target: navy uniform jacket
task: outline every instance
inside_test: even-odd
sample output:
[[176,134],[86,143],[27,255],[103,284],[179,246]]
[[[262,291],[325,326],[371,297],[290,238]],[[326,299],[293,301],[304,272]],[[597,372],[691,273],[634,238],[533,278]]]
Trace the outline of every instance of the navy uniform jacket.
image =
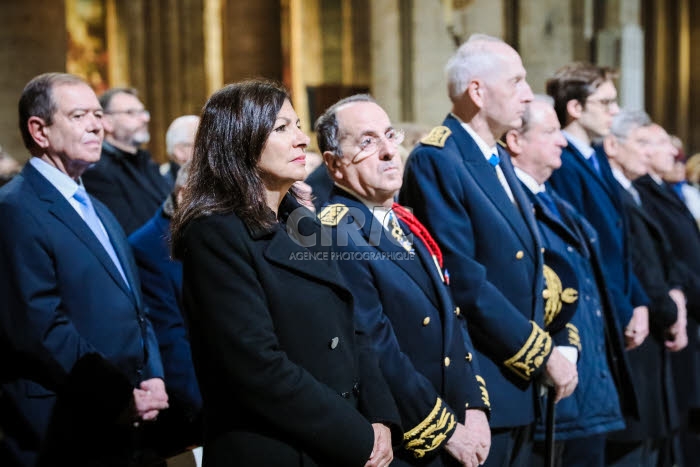
[[520,426],[532,423],[535,418],[535,396],[532,382],[542,369],[551,351],[551,337],[543,331],[542,272],[542,254],[535,221],[529,203],[515,175],[508,155],[500,148],[501,166],[520,208],[511,202],[498,180],[495,169],[487,162],[476,144],[456,118],[448,115],[442,127],[438,127],[415,148],[408,160],[399,202],[413,210],[416,216],[434,236],[444,255],[445,268],[449,271],[451,289],[456,305],[467,314],[468,328],[476,348],[482,375],[488,383],[491,402],[491,426],[495,428]]
[[[618,325],[611,306],[600,265],[597,234],[591,225],[567,203],[551,190],[547,190],[554,201],[560,215],[554,213],[524,185],[525,190],[533,204],[544,248],[566,260],[576,274],[579,286],[579,295],[577,309],[570,322],[580,333],[579,359],[577,365],[580,382],[571,396],[560,401],[556,409],[556,437],[561,440],[576,439],[623,429],[622,407],[628,414],[637,415],[636,398],[632,384],[629,365]],[[544,439],[543,426],[538,426],[537,437]]]
[[119,369],[135,388],[143,380],[164,376],[155,335],[144,311],[136,267],[123,231],[105,206],[93,198],[94,207],[110,238],[131,288],[127,287],[113,262],[97,238],[68,201],[30,163],[18,176],[0,190],[0,217],[4,220],[0,233],[0,297],[0,339],[11,354],[2,356],[9,364],[1,376],[4,406],[11,413],[2,415],[6,448],[25,463],[30,463],[45,433],[58,390],[77,361],[88,353],[99,353]]
[[682,411],[700,407],[700,335],[698,323],[700,319],[700,231],[691,213],[669,185],[665,183],[659,185],[648,175],[635,180],[634,184],[640,195],[645,210],[663,230],[672,248],[677,265],[683,266],[687,279],[683,289],[687,297],[688,323],[687,329],[688,337],[688,346],[681,351],[672,353],[671,358],[673,363],[678,403]]
[[598,233],[601,252],[601,258],[606,278],[606,283],[612,297],[615,311],[620,329],[624,329],[631,319],[633,308],[648,304],[648,299],[632,270],[627,235],[627,223],[617,189],[617,183],[614,179],[606,155],[600,150],[596,153],[602,175],[597,174],[591,165],[570,141],[561,153],[562,166],[551,175],[549,182],[558,194],[567,201],[592,224]]
[[[456,421],[464,424],[465,408],[488,409],[489,401],[484,382],[479,373],[474,350],[460,309],[455,307],[427,247],[413,235],[413,253],[408,253],[390,234],[363,203],[337,186],[331,193],[328,206],[319,216],[323,224],[332,226],[333,243],[339,256],[338,264],[356,301],[355,320],[357,328],[370,336],[382,370],[398,406],[405,434],[403,449],[395,451],[396,460],[393,465],[450,465],[455,460],[441,448],[454,431]],[[410,234],[409,228],[402,224],[405,233]]]
[[611,439],[624,442],[641,441],[650,438],[669,437],[673,429],[678,428],[678,416],[669,356],[669,351],[664,347],[665,330],[677,320],[677,307],[668,294],[669,290],[682,284],[683,280],[682,272],[678,269],[669,245],[662,230],[643,208],[639,207],[627,191],[619,187],[621,199],[630,224],[630,246],[634,270],[650,298],[649,311],[649,321],[650,333],[642,345],[628,352],[639,403],[640,420],[627,420],[627,428],[622,432],[614,434]]
[[[335,264],[320,241],[304,247],[299,235],[302,227],[308,228],[306,235],[314,239],[321,227],[311,212],[291,201],[288,195],[277,216],[283,221],[268,228],[251,228],[234,213],[214,214],[193,219],[186,227],[177,252],[183,263],[183,296],[190,327],[193,356],[203,398],[205,423],[204,462],[210,466],[229,466],[232,462],[242,466],[363,466],[370,456],[375,441],[370,423],[385,422],[395,428],[396,442],[400,442],[401,434],[396,406],[366,336],[356,333],[353,321],[353,298]],[[302,218],[286,222],[290,215],[300,214]]]

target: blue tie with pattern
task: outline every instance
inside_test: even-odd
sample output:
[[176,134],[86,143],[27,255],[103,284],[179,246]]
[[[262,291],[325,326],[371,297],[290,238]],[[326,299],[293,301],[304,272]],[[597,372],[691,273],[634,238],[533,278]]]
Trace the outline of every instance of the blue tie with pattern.
[[553,199],[550,194],[545,191],[543,191],[536,194],[536,195],[540,200],[549,210],[552,213],[559,219],[561,219],[561,215]]

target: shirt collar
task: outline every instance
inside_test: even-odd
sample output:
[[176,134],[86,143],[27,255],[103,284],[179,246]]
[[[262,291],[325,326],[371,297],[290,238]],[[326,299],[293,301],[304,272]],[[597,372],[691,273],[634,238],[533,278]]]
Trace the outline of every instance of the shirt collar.
[[386,214],[391,210],[381,205],[370,201],[359,195],[353,190],[345,186],[342,186],[336,183],[335,185],[340,189],[347,192],[356,198],[365,205],[374,216],[377,220],[381,222],[384,228],[388,228],[390,220],[389,216]]
[[490,148],[487,144],[476,132],[469,124],[462,121],[459,117],[454,114],[451,115],[458,120],[462,126],[472,138],[474,140],[481,151],[485,159],[489,160],[492,154],[498,154],[496,145]]
[[595,149],[591,145],[584,142],[574,136],[570,133],[565,130],[561,130],[567,140],[584,156],[584,158],[588,160],[595,153]]
[[628,191],[632,185],[632,183],[618,168],[612,167],[612,171],[613,175],[617,181],[621,184],[624,189]]
[[517,167],[513,167],[517,176],[521,181],[533,194],[537,194],[545,191],[545,187],[544,184],[538,184],[536,180],[530,175]]
[[38,157],[32,157],[29,162],[34,168],[38,171],[68,200],[70,200],[78,189],[79,185],[82,185],[82,181],[79,178],[80,184],[76,182],[66,174]]

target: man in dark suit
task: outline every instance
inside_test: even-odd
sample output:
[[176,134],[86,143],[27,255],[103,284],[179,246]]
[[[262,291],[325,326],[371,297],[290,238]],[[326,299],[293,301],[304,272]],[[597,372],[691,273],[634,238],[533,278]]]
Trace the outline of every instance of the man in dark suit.
[[650,334],[643,344],[629,353],[633,377],[639,400],[640,416],[638,420],[628,418],[626,430],[610,436],[607,448],[608,464],[615,466],[640,466],[677,465],[680,460],[673,451],[672,434],[679,424],[669,354],[683,349],[687,345],[685,296],[683,290],[687,283],[687,276],[679,266],[663,231],[647,213],[637,191],[631,182],[648,172],[651,148],[650,119],[643,111],[623,111],[614,117],[611,133],[603,141],[620,194],[623,207],[629,221],[630,255],[633,269],[650,298],[649,311]]
[[536,414],[535,380],[544,373],[554,381],[558,399],[571,395],[577,383],[576,368],[557,349],[553,349],[551,337],[544,331],[542,256],[537,228],[528,200],[515,176],[507,152],[497,148],[496,140],[508,130],[520,126],[525,106],[532,98],[520,57],[514,49],[499,39],[483,35],[473,35],[447,63],[448,89],[454,107],[442,125],[432,131],[409,156],[400,197],[401,203],[413,209],[417,217],[435,237],[443,253],[455,302],[467,315],[469,332],[475,344],[482,373],[488,383],[492,407],[491,419],[492,447],[487,466],[530,465],[533,425]]
[[179,167],[174,189],[163,205],[149,221],[129,236],[128,241],[132,248],[141,280],[143,296],[158,342],[168,388],[170,409],[159,420],[153,431],[159,446],[167,455],[202,442],[201,410],[202,400],[193,364],[187,323],[185,321],[182,297],[182,263],[172,258],[170,244],[170,230],[171,220],[189,172],[189,163]]
[[112,88],[100,96],[100,103],[104,111],[103,123],[105,134],[101,159],[86,170],[82,178],[87,191],[104,203],[115,216],[128,236],[145,223],[159,207],[171,191],[172,185],[160,174],[158,165],[151,159],[151,154],[139,147],[150,140],[148,129],[150,115],[138,97],[136,90],[131,88]]
[[[590,467],[605,466],[605,448],[606,434],[624,428],[620,399],[624,402],[628,413],[636,414],[636,399],[632,386],[621,333],[611,307],[599,260],[597,234],[588,222],[550,188],[545,187],[546,181],[561,164],[561,150],[566,144],[549,96],[538,96],[528,106],[521,129],[508,131],[505,138],[518,178],[533,205],[547,261],[552,256],[562,259],[574,272],[578,286],[577,311],[566,326],[565,335],[554,340],[578,347],[578,370],[580,383],[572,395],[558,403],[556,411],[556,441],[557,465]],[[562,288],[548,299],[560,300],[561,306],[566,306],[567,298]],[[543,441],[542,425],[538,425],[537,440]],[[545,446],[536,442],[536,451],[542,455]],[[556,301],[552,302],[550,307],[553,314]]]
[[686,465],[692,465],[695,460],[700,459],[700,440],[698,436],[700,425],[700,345],[698,330],[698,322],[700,315],[700,231],[692,215],[685,204],[669,184],[662,179],[671,171],[674,157],[677,150],[671,143],[670,137],[663,128],[654,124],[650,128],[652,146],[648,173],[634,181],[634,185],[638,191],[645,210],[656,222],[665,234],[672,247],[675,259],[691,277],[686,291],[688,319],[687,325],[688,347],[671,355],[676,393],[682,425],[681,437]]
[[[0,235],[0,264],[3,279],[0,283],[0,341],[6,350],[3,354],[1,402],[4,438],[0,447],[1,465],[32,465],[43,445],[57,395],[59,402],[75,366],[91,353],[101,356],[131,383],[133,412],[127,419],[136,422],[153,419],[168,406],[161,363],[155,336],[144,311],[135,264],[122,230],[107,208],[85,192],[79,177],[87,167],[99,160],[103,134],[102,109],[92,89],[80,78],[66,74],[52,73],[38,76],[26,85],[19,103],[20,127],[25,144],[33,157],[18,176],[0,190],[0,215],[4,223]],[[77,389],[97,397],[105,388],[89,372],[80,379],[91,384]],[[96,412],[96,419],[104,408],[99,406],[78,407],[81,412]],[[75,446],[76,460],[83,452],[83,446]],[[51,431],[66,436],[55,425]],[[109,457],[112,452],[101,452],[100,456]],[[61,464],[49,458],[48,465]]]
[[639,346],[648,334],[648,299],[631,268],[625,217],[613,177],[605,155],[597,153],[591,144],[609,133],[613,117],[619,110],[617,103],[617,92],[613,83],[614,74],[611,69],[583,63],[574,63],[561,68],[547,83],[547,93],[554,98],[554,107],[568,143],[562,153],[562,166],[554,172],[549,181],[554,189],[592,224],[598,232],[607,286],[613,298],[614,308],[620,328],[624,330],[628,348]]
[[396,451],[394,465],[479,465],[487,459],[490,443],[490,432],[486,415],[489,408],[489,399],[460,309],[454,306],[444,281],[441,253],[431,236],[410,213],[394,203],[394,196],[401,186],[402,164],[398,150],[403,134],[394,128],[384,110],[368,95],[354,95],[333,105],[318,119],[315,130],[328,171],[335,182],[328,204],[319,215],[321,222],[330,228],[338,264],[356,301],[355,320],[357,328],[369,336],[379,357],[380,366],[398,405],[405,435],[402,449]]

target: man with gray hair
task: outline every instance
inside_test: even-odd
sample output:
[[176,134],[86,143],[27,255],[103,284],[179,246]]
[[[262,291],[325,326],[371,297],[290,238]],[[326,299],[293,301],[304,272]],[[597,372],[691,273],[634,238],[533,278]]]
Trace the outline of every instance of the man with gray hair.
[[151,116],[138,97],[137,91],[132,88],[112,88],[99,97],[104,113],[103,121],[105,134],[100,161],[87,169],[83,175],[83,180],[89,193],[99,199],[112,211],[127,235],[145,223],[153,214],[171,191],[172,183],[168,183],[161,175],[149,152],[140,148],[151,140],[147,127]]
[[[561,153],[566,141],[560,130],[560,125],[553,107],[553,99],[548,96],[536,96],[523,115],[523,125],[520,129],[508,131],[505,138],[518,177],[533,206],[545,252],[545,261],[547,268],[547,308],[552,313],[565,307],[574,299],[577,309],[563,331],[552,336],[559,345],[572,346],[578,349],[577,366],[581,383],[570,397],[556,405],[556,422],[555,465],[571,467],[605,467],[605,443],[607,433],[625,428],[620,400],[631,402],[632,413],[636,414],[635,400],[621,332],[613,312],[602,271],[597,234],[592,226],[553,190],[545,184],[553,172],[561,166]],[[543,423],[537,425],[535,451],[539,455],[545,452]],[[578,298],[566,294],[565,274],[570,271],[570,282],[577,285]],[[552,287],[560,281],[563,288]],[[541,456],[538,461],[533,465],[541,465]]]
[[168,128],[165,135],[166,143],[166,152],[170,160],[160,166],[160,172],[170,183],[174,183],[177,177],[178,171],[181,166],[186,163],[192,158],[194,145],[194,141],[199,123],[199,117],[195,115],[185,115],[175,118]]
[[530,466],[534,420],[537,410],[536,381],[546,375],[554,384],[557,401],[571,394],[577,383],[576,367],[552,346],[552,339],[544,329],[542,255],[539,236],[529,202],[516,177],[508,154],[496,143],[506,131],[520,126],[526,105],[533,97],[520,56],[511,46],[494,37],[476,34],[460,47],[446,65],[449,96],[453,104],[451,112],[440,126],[436,127],[409,156],[400,197],[401,203],[414,209],[415,214],[433,234],[443,253],[445,266],[456,305],[467,314],[468,325],[491,397],[492,448],[486,466]]
[[632,268],[649,297],[649,335],[640,346],[629,351],[633,380],[638,393],[639,418],[627,418],[626,430],[608,436],[607,461],[610,466],[638,466],[679,465],[680,459],[677,453],[673,453],[672,434],[679,424],[669,352],[681,351],[687,344],[686,323],[686,298],[684,290],[692,286],[690,277],[677,260],[663,229],[647,212],[636,188],[632,182],[648,173],[653,149],[652,138],[653,127],[647,114],[641,111],[622,111],[614,117],[610,134],[604,140],[604,148],[620,193],[623,208],[629,223],[629,243]]

